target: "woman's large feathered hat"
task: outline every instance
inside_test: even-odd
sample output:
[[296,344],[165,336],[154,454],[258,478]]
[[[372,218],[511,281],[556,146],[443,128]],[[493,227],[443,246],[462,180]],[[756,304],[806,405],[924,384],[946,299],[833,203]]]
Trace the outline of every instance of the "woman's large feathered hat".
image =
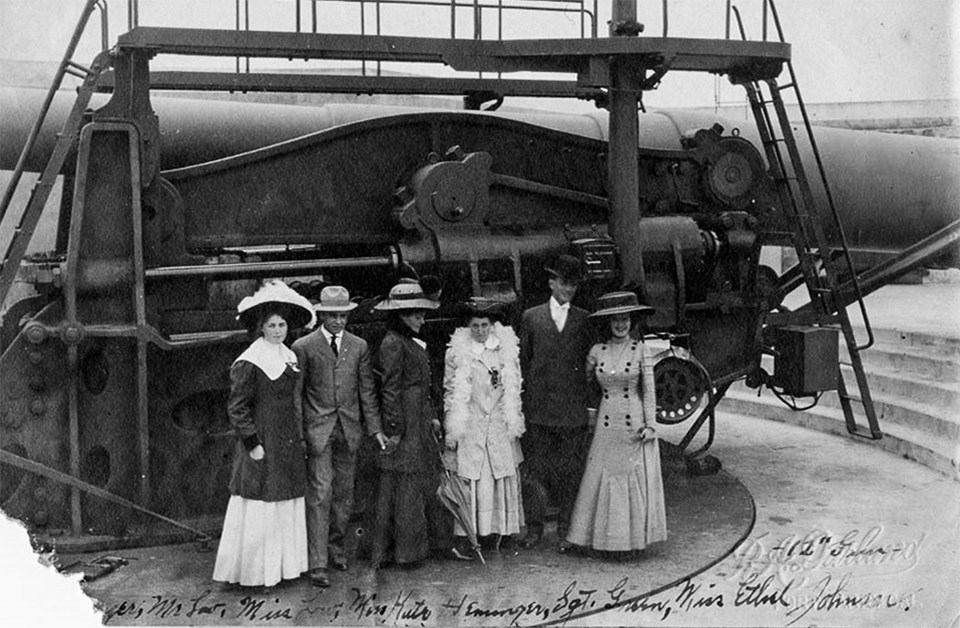
[[272,280],[265,283],[252,295],[243,298],[238,305],[238,320],[249,329],[253,329],[265,308],[273,307],[281,312],[290,329],[305,327],[309,328],[315,326],[316,318],[313,307],[309,300],[288,286],[282,280]]
[[419,282],[404,280],[393,287],[385,300],[375,306],[374,310],[387,311],[416,310],[433,310],[438,309],[440,305],[438,301],[431,299],[424,292]]
[[507,320],[510,308],[510,304],[504,301],[490,298],[480,297],[473,297],[458,306],[457,312],[464,321],[474,317],[486,318],[503,323]]

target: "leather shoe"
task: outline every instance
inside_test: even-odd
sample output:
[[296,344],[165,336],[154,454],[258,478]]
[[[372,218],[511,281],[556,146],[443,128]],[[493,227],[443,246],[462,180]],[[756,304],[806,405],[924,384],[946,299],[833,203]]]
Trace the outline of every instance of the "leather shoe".
[[561,554],[565,554],[572,553],[575,547],[575,545],[564,539],[561,539],[557,546],[556,551]]
[[338,559],[333,559],[329,562],[333,568],[339,571],[348,571],[348,562],[344,559],[340,558]]
[[313,586],[325,588],[330,586],[330,581],[326,569],[322,568],[317,568],[310,570],[309,577]]
[[536,530],[530,530],[520,542],[520,546],[525,549],[529,549],[537,546],[540,544],[542,537],[542,531]]

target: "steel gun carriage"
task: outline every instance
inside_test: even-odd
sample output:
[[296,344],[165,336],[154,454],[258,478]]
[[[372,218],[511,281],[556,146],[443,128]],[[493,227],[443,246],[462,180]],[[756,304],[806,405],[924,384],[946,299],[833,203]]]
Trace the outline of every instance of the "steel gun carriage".
[[[656,308],[649,330],[669,343],[657,365],[659,421],[691,424],[681,444],[698,470],[713,439],[715,406],[736,379],[769,386],[788,398],[839,388],[849,432],[869,438],[882,437],[858,358],[871,339],[856,336],[845,309],[864,295],[947,248],[955,240],[956,152],[933,141],[934,163],[866,174],[853,165],[840,171],[841,188],[831,191],[824,162],[842,163],[841,138],[826,132],[822,157],[807,121],[796,128],[786,115],[782,92],[800,94],[772,2],[764,2],[764,39],[685,39],[642,35],[631,3],[615,3],[610,36],[552,40],[433,39],[375,34],[333,35],[300,29],[295,32],[180,29],[136,25],[79,72],[84,79],[72,108],[54,90],[37,106],[42,117],[26,136],[11,190],[25,170],[42,171],[0,269],[0,296],[7,304],[3,322],[0,508],[38,528],[122,535],[155,518],[204,536],[186,523],[224,512],[231,445],[225,410],[228,367],[245,342],[234,307],[262,278],[283,277],[314,298],[326,282],[346,285],[363,300],[352,328],[375,341],[380,324],[370,308],[404,271],[440,277],[445,305],[480,295],[511,300],[519,307],[544,300],[543,263],[564,251],[579,256],[588,269],[584,303],[608,289],[627,286]],[[152,72],[151,59],[166,54],[266,58],[300,58],[443,63],[462,73],[455,78],[271,73]],[[735,127],[704,118],[636,113],[644,93],[677,70],[721,74],[745,88],[756,122]],[[314,108],[189,101],[155,96],[154,89],[455,94],[465,97],[460,111],[337,105]],[[855,207],[884,193],[862,189],[862,176],[936,179],[924,199],[884,197],[884,209],[917,203],[936,208],[909,229],[868,229],[877,219]],[[564,96],[594,100],[602,110],[594,116],[499,112],[496,105],[511,96]],[[57,174],[66,177],[54,252],[28,256],[25,251]],[[908,250],[865,273],[853,261],[852,248]],[[760,263],[766,246],[792,249],[798,262],[783,272]],[[837,364],[838,342],[847,344],[857,381],[844,383]],[[442,348],[452,317],[446,305],[428,325]],[[810,304],[792,312],[781,307],[785,294],[806,288]],[[519,71],[572,74],[568,81],[503,78]],[[77,31],[103,2],[88,2]],[[78,70],[69,47],[60,71]],[[764,354],[776,356],[772,375],[760,363]],[[25,297],[11,296],[14,285],[33,288]],[[597,11],[579,3],[577,11],[595,20]],[[766,38],[768,14],[779,36]],[[899,147],[929,138],[897,138]],[[690,447],[705,426],[705,443]]]

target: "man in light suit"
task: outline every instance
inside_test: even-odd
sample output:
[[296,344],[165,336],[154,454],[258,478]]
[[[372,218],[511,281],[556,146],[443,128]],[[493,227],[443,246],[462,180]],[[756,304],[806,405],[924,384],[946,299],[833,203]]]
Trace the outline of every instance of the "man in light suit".
[[588,321],[588,311],[570,304],[584,275],[580,261],[571,255],[561,255],[552,266],[546,268],[551,296],[547,303],[530,308],[523,313],[519,327],[520,357],[523,380],[523,412],[528,426],[521,443],[525,461],[523,494],[527,534],[520,544],[527,549],[541,542],[547,494],[559,509],[557,524],[561,553],[570,550],[565,535],[581,478],[589,440],[586,406],[587,389],[584,368],[592,337]]
[[309,576],[314,586],[329,587],[328,566],[345,572],[348,568],[344,544],[352,508],[357,451],[364,432],[374,436],[383,449],[388,441],[382,432],[380,410],[367,342],[344,329],[350,311],[356,307],[345,288],[338,286],[327,286],[322,290],[319,303],[314,306],[321,324],[320,328],[293,343],[302,374],[296,398],[302,418],[307,451],[307,468],[308,484],[306,498]]

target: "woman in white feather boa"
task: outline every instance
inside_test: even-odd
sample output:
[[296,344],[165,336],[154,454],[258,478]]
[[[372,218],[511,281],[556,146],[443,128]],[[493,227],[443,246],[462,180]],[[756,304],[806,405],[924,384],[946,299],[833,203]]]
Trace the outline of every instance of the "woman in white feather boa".
[[[521,385],[518,340],[512,328],[500,323],[504,309],[500,303],[475,299],[465,305],[465,326],[455,331],[446,350],[444,384],[445,440],[449,458],[455,458],[456,473],[468,482],[476,532],[479,537],[493,537],[497,546],[512,543],[511,535],[518,534],[524,524],[518,467],[522,459],[519,438],[525,431],[520,399]],[[454,533],[461,538],[467,533],[457,525]]]

